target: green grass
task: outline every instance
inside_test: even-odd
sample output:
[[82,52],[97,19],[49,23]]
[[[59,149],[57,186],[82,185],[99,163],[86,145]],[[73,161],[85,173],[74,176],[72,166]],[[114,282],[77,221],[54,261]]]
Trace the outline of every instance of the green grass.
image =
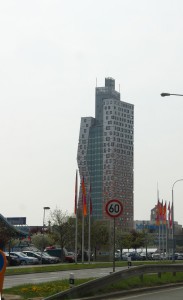
[[[69,283],[69,281],[65,279],[66,280],[62,280],[53,282],[49,282],[37,284],[30,284],[22,285],[15,287],[2,290],[4,295],[8,294],[19,295],[24,299],[32,298],[37,297],[47,297],[57,293],[60,292],[64,291],[70,288]],[[88,281],[92,279],[77,279],[79,280],[75,280],[75,285],[78,285]]]
[[[7,268],[6,271],[5,276],[9,275],[28,274],[33,273],[48,272],[61,271],[72,270],[87,269],[111,267],[113,266],[113,262],[93,262],[89,264],[87,263],[81,264],[83,263],[73,264],[75,263],[65,264],[59,264],[48,266],[50,265],[46,265],[27,267],[21,268],[23,267],[18,268],[16,267]],[[163,264],[172,263],[169,261],[162,261],[158,262],[150,261],[141,261],[137,262],[132,262],[132,265],[156,264]],[[125,261],[116,261],[114,266],[118,267],[127,266],[127,262]],[[179,263],[178,260],[177,263]]]
[[[104,289],[99,291],[100,294],[105,293],[115,292],[116,291],[129,290],[133,288],[149,287],[166,284],[168,283],[183,282],[183,273],[177,273],[176,276],[173,276],[172,273],[163,273],[160,279],[157,275],[144,275],[143,280],[139,277],[133,277],[129,279],[121,281],[108,287]],[[3,290],[3,294],[9,294],[20,295],[24,299],[36,297],[47,297],[62,291],[69,289],[69,280],[59,280],[61,281],[50,282],[39,284],[33,284],[35,285],[30,284],[18,286],[13,288],[5,289]],[[76,285],[92,280],[89,278],[87,279],[75,279],[75,285]]]
[[157,274],[147,274],[143,276],[143,280],[139,277],[133,277],[122,281],[112,285],[106,289],[102,291],[103,293],[106,292],[111,292],[125,290],[129,290],[133,288],[139,288],[146,287],[159,286],[165,284],[172,283],[183,282],[183,273],[177,273],[175,277],[172,273],[163,273],[159,278]]
[[95,263],[87,264],[89,263],[79,264],[74,264],[74,263],[49,265],[32,266],[20,268],[15,267],[17,268],[11,267],[13,268],[7,268],[6,271],[5,276],[9,275],[28,274],[32,273],[49,272],[60,271],[73,270],[88,269],[88,268],[92,269],[95,268],[108,267],[112,267],[112,263],[108,262],[110,263]]

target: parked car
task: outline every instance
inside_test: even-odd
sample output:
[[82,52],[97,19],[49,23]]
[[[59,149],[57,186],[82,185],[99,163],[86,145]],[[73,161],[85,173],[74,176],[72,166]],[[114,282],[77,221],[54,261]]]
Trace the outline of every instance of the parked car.
[[126,254],[127,258],[127,261],[129,257],[130,257],[132,261],[144,260],[143,259],[142,255],[141,257],[139,253],[135,252],[130,252]]
[[31,257],[33,258],[28,257],[25,253],[21,252],[10,252],[11,255],[18,258],[20,260],[20,264],[23,265],[38,264],[39,262],[37,258]]
[[19,258],[9,254],[10,253],[5,253],[6,258],[7,262],[7,266],[16,266],[20,265],[20,261]]
[[64,260],[66,262],[72,263],[75,262],[75,253],[73,252],[67,252],[67,255],[65,255]]
[[[77,255],[77,261],[81,261],[82,259],[82,251],[80,250]],[[88,261],[88,252],[86,251],[84,251],[84,261]],[[93,259],[92,255],[91,254],[91,259]]]
[[[55,263],[59,263],[60,261],[61,260],[57,257],[52,256],[45,252],[44,253],[43,251],[42,256],[49,259],[51,264],[52,262],[54,264]],[[42,253],[40,252],[39,252],[40,254]]]
[[56,257],[60,259],[60,261],[65,261],[65,256],[69,253],[65,250],[67,249],[58,248],[54,248],[48,249],[48,248],[44,250],[44,253],[48,253],[50,255],[54,257]]
[[115,260],[119,261],[120,259],[121,261],[121,253],[117,252],[115,252]]
[[147,251],[147,255],[146,256],[146,252],[142,252],[139,254],[143,261],[144,260],[152,260],[152,254],[148,252]]
[[56,259],[47,255],[45,255],[44,251],[41,255],[41,252],[37,251],[36,252],[32,251],[25,251],[27,250],[23,251],[23,253],[24,253],[29,257],[33,258],[33,257],[38,259],[39,263],[42,264],[40,263],[45,264],[52,264],[60,261]]
[[160,253],[156,253],[156,252],[152,254],[152,259],[155,260],[160,260],[161,258],[161,257]]

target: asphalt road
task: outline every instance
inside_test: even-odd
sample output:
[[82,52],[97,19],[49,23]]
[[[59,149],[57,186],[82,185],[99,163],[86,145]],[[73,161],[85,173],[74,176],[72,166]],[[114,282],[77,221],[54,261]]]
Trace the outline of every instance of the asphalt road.
[[[5,276],[4,280],[3,289],[12,287],[24,284],[28,284],[28,283],[32,284],[58,280],[67,279],[69,280],[70,273],[73,273],[75,278],[97,278],[109,275],[109,273],[113,271],[113,269],[111,268],[97,268],[99,269],[72,270],[55,272],[41,273],[18,275]],[[128,268],[126,267],[116,267],[115,270],[117,271],[122,270]]]
[[[183,298],[183,287],[170,287],[172,288],[168,288],[160,290],[155,290],[147,292],[147,291],[140,294],[125,296],[120,296],[112,298],[114,300],[148,300],[146,299],[151,300],[182,300]],[[107,299],[102,299],[105,300]]]

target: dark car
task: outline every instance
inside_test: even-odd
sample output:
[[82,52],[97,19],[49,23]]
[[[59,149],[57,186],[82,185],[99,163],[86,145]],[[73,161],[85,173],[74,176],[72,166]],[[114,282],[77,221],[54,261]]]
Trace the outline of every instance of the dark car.
[[39,260],[37,258],[33,257],[28,257],[25,253],[21,252],[10,252],[11,255],[15,257],[19,258],[21,266],[22,265],[27,265],[34,264],[32,265],[37,264],[39,263]]
[[75,253],[73,252],[69,252],[65,255],[64,260],[66,262],[72,263],[75,262]]
[[52,256],[45,252],[44,253],[43,251],[42,256],[49,259],[50,261],[50,263],[59,263],[60,261],[61,260],[57,257]]
[[51,264],[58,263],[59,261],[59,259],[54,258],[56,257],[52,257],[50,256],[45,254],[44,252],[42,253],[38,251],[25,251],[27,250],[23,251],[23,254],[24,252],[27,256],[32,257],[34,257],[38,259],[40,264],[42,263],[43,264]]
[[129,252],[127,256],[131,258],[132,261],[144,260],[143,259],[142,255],[141,257],[137,252],[131,252],[130,254]]
[[[82,260],[82,252],[83,251],[79,250],[77,256],[77,260],[80,261]],[[88,257],[89,259],[87,251],[84,251],[84,261],[88,261]]]
[[5,253],[6,258],[7,262],[7,266],[16,266],[20,265],[20,261],[19,258],[9,254],[10,253]]
[[65,249],[59,248],[54,248],[48,249],[48,248],[42,253],[46,253],[54,257],[56,257],[60,259],[60,261],[65,261],[65,256],[69,255],[68,254],[68,253]]

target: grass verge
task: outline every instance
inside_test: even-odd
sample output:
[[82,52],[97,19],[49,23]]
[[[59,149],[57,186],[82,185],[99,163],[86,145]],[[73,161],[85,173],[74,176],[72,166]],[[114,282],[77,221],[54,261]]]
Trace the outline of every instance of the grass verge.
[[[74,270],[87,269],[111,267],[113,266],[113,262],[93,262],[89,264],[87,263],[81,264],[83,263],[73,264],[75,263],[70,264],[66,264],[46,265],[36,266],[22,267],[24,268],[20,267],[19,268],[15,267],[7,268],[5,274],[6,276],[10,275],[27,274],[33,273],[48,272],[61,271]],[[135,261],[131,264],[134,265],[155,264],[163,264],[172,263],[169,261],[159,261],[161,262],[153,261],[143,261],[135,262]],[[120,267],[127,266],[127,262],[125,261],[116,261],[115,264],[116,267]]]
[[[113,284],[106,288],[99,291],[99,294],[108,293],[125,290],[129,290],[134,288],[149,287],[171,283],[183,282],[183,273],[178,273],[174,277],[172,273],[163,273],[160,279],[157,275],[149,275],[147,274],[143,276],[143,280],[139,277],[133,277],[129,279],[121,281],[115,284]],[[69,289],[69,284],[68,280],[59,280],[61,281],[49,282],[40,284],[36,284],[32,285],[32,284],[18,286],[13,288],[4,289],[3,293],[4,295],[9,294],[20,295],[24,299],[32,298],[37,297],[47,297],[62,291]],[[92,279],[91,278],[86,279],[75,279],[75,285],[77,285],[88,281]]]

